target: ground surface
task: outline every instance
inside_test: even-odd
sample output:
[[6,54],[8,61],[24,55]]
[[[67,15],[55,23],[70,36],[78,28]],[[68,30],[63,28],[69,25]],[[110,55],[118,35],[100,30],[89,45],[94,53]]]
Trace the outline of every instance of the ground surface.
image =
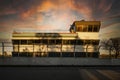
[[32,67],[20,67],[16,66],[18,67],[0,67],[0,76],[1,80],[120,80],[120,67],[34,67],[36,66]]

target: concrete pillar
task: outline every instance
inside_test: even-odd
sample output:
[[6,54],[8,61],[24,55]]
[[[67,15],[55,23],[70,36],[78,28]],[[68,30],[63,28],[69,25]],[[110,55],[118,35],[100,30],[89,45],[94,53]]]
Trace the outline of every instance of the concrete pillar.
[[35,57],[34,46],[34,42],[33,45],[33,57]]
[[74,42],[74,58],[75,56],[75,52],[76,40]]
[[4,55],[4,42],[2,42],[2,55]]
[[60,57],[62,57],[62,46],[63,42],[61,38],[61,52]]
[[19,57],[20,49],[20,45],[21,43],[19,39],[18,48],[18,55]]

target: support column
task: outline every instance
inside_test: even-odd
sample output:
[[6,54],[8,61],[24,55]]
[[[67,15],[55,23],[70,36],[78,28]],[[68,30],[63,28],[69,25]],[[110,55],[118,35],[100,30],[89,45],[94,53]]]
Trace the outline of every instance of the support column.
[[20,49],[20,41],[19,39],[18,48],[18,55],[19,57]]
[[47,39],[47,57],[49,57],[48,51],[49,39]]
[[76,40],[74,42],[74,58],[75,56],[75,52]]
[[61,38],[61,52],[60,57],[62,57],[62,48],[63,42]]
[[2,55],[4,55],[4,42],[2,42]]
[[33,45],[33,57],[35,57],[34,46],[34,42]]

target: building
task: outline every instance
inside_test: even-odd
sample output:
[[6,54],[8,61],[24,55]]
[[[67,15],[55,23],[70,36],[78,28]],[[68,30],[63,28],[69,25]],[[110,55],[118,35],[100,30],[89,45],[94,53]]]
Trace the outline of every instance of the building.
[[10,40],[6,39],[0,39],[0,57],[4,56],[9,57],[7,56],[12,56],[11,51],[12,53],[13,49],[12,42]]
[[85,21],[81,20],[83,21],[77,21],[73,22],[73,23],[70,28],[70,32],[68,33],[45,33],[25,32],[13,32],[12,37],[13,49],[12,56],[21,56],[26,57],[24,56],[39,57],[97,57],[99,56],[98,47],[99,43],[99,39],[98,35],[100,27],[100,21]]

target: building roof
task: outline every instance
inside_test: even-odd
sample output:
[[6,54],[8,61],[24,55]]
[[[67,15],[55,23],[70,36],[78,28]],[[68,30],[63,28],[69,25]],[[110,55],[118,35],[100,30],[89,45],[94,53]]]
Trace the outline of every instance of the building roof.
[[77,34],[75,33],[13,33],[13,37],[66,37],[77,36]]
[[69,39],[67,38],[72,39],[74,39],[78,36],[77,33],[13,33],[12,37],[13,35],[12,39],[40,39],[40,38],[44,39],[42,38],[47,39],[62,39],[60,38]]
[[96,25],[101,25],[100,21],[85,21],[81,20],[83,21],[74,21],[73,23],[74,25],[85,24],[83,25],[88,24],[91,25],[89,24],[93,25],[98,24]]

